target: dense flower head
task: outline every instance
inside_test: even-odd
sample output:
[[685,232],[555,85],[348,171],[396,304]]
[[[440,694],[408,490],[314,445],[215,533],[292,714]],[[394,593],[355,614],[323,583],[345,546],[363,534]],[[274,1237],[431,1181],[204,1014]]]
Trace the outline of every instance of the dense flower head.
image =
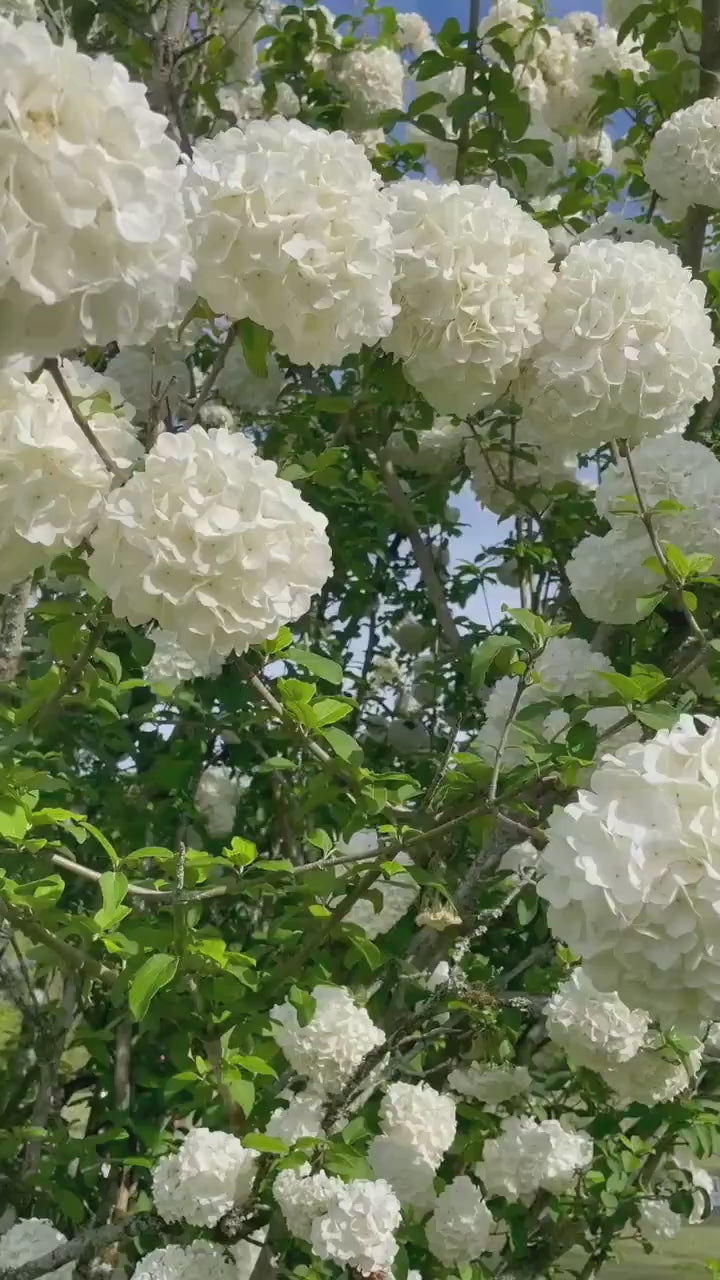
[[669,1101],[688,1089],[701,1063],[702,1047],[698,1039],[688,1054],[688,1066],[670,1053],[664,1045],[661,1036],[656,1033],[649,1033],[643,1048],[633,1057],[624,1062],[606,1066],[600,1072],[616,1097],[618,1107],[624,1107],[633,1102],[637,1102],[650,1106]]
[[[14,1270],[26,1263],[37,1260],[66,1242],[68,1238],[53,1226],[49,1219],[29,1218],[17,1220],[0,1238],[0,1262],[4,1270]],[[38,1280],[72,1280],[75,1268],[75,1263],[70,1263],[50,1273],[42,1276]]]
[[407,51],[417,57],[435,47],[430,26],[424,18],[418,13],[412,12],[399,12],[395,14],[396,28],[393,38],[395,45],[399,48]]
[[[266,87],[262,80],[239,87],[224,87],[218,91],[218,101],[223,110],[235,116],[237,124],[241,124],[251,119],[261,118],[267,114],[265,103]],[[297,95],[287,82],[280,81],[273,84],[274,96],[272,114],[289,118],[297,116],[300,110],[300,101]]]
[[522,1066],[485,1064],[473,1061],[466,1067],[459,1067],[452,1070],[448,1077],[448,1086],[456,1092],[490,1106],[495,1106],[528,1092],[532,1083],[530,1073],[526,1067]]
[[323,1171],[312,1174],[310,1164],[304,1164],[298,1169],[284,1169],[278,1174],[273,1184],[273,1196],[281,1211],[290,1232],[294,1235],[309,1242],[313,1223],[316,1217],[326,1212],[343,1184],[339,1178],[329,1176]]
[[574,1063],[598,1071],[633,1058],[644,1045],[650,1024],[649,1015],[641,1010],[632,1010],[614,993],[606,994],[598,991],[580,966],[560,985],[547,1004],[545,1011],[547,1033],[553,1042],[559,1045]]
[[[57,555],[78,546],[92,530],[102,510],[113,480],[110,472],[75,420],[48,374],[33,383],[24,377],[0,376],[0,590],[5,591],[43,566],[48,566]],[[116,384],[81,365],[63,361],[60,366],[70,391],[86,409],[100,407],[89,415],[93,431],[119,469],[123,469],[142,452]]]
[[404,104],[403,92],[405,75],[404,65],[398,54],[387,46],[378,45],[372,48],[356,47],[347,51],[339,51],[331,60],[327,72],[330,82],[339,90],[346,103],[345,121],[350,129],[361,130],[375,123],[380,113],[391,110],[403,110]]
[[238,1280],[238,1272],[230,1254],[217,1245],[204,1240],[196,1240],[185,1246],[173,1244],[153,1250],[140,1259],[133,1272],[131,1280],[196,1280],[200,1274],[206,1280]]
[[241,345],[237,343],[232,347],[214,384],[214,392],[234,408],[244,411],[261,411],[271,409],[277,401],[285,381],[285,376],[275,356],[270,354],[267,359],[265,377],[256,375],[250,370],[244,357]]
[[171,632],[156,628],[151,632],[150,637],[155,646],[152,657],[144,669],[144,676],[149,686],[162,685],[172,689],[183,683],[205,676],[217,674],[222,668],[222,659],[211,654],[205,659],[201,660],[191,657],[179,643],[177,637]]
[[568,446],[580,451],[592,449],[615,437],[637,442],[642,436],[685,428],[695,405],[713,392],[713,371],[717,358],[702,282],[694,280],[675,255],[647,241],[618,243],[604,239],[574,244],[563,261],[544,316],[542,340],[532,353],[532,363],[515,389],[525,411],[527,425],[542,440],[544,431],[564,435]]
[[674,243],[655,226],[643,220],[638,221],[611,213],[606,213],[577,236],[577,241],[582,242],[605,238],[617,242],[634,241],[647,241],[673,252]]
[[340,1184],[328,1206],[326,1212],[314,1219],[310,1238],[313,1250],[320,1258],[330,1260],[368,1276],[389,1271],[398,1250],[394,1234],[401,1221],[401,1206],[389,1184],[382,1180],[372,1181],[357,1179],[345,1184]]
[[489,1195],[501,1195],[510,1200],[531,1201],[540,1188],[554,1193],[566,1190],[573,1184],[577,1174],[591,1162],[593,1155],[593,1141],[585,1134],[572,1132],[556,1119],[537,1121],[529,1115],[505,1118],[499,1136],[485,1141],[482,1158],[476,1170]]
[[380,1107],[380,1121],[383,1132],[387,1137],[417,1149],[433,1167],[437,1167],[454,1139],[456,1129],[455,1102],[450,1096],[441,1093],[426,1083],[415,1084],[396,1082],[389,1085]]
[[438,1197],[431,1216],[425,1225],[426,1236],[430,1252],[446,1267],[452,1268],[475,1261],[490,1248],[494,1220],[484,1201],[481,1191],[468,1176],[460,1175],[448,1184]]
[[595,769],[589,790],[581,790],[574,802],[553,811],[548,826],[549,841],[540,856],[539,894],[548,902],[549,927],[581,958],[590,979],[602,990],[616,990],[624,1001],[647,1009],[664,1023],[696,1028],[701,1020],[716,1017],[720,1008],[720,966],[715,945],[717,915],[720,908],[720,827],[716,813],[720,768],[720,720],[714,719],[699,727],[689,715],[681,715],[672,729],[662,729],[649,741],[625,745]]
[[382,1134],[374,1137],[368,1147],[367,1158],[374,1176],[389,1183],[401,1204],[425,1211],[432,1207],[435,1200],[434,1181],[435,1165],[425,1157],[421,1149],[404,1141]]
[[638,1220],[638,1228],[643,1238],[653,1243],[658,1243],[675,1237],[679,1232],[684,1224],[684,1220],[681,1215],[673,1211],[667,1201],[648,1197],[640,1202],[640,1210]]
[[201,1127],[189,1131],[178,1151],[159,1160],[153,1171],[153,1200],[158,1213],[165,1222],[184,1221],[196,1227],[213,1227],[227,1212],[245,1202],[251,1191],[257,1153],[243,1147],[239,1138],[227,1133]]
[[214,309],[232,319],[250,318],[272,332],[277,350],[297,363],[316,366],[337,361],[388,334],[392,325],[392,244],[387,202],[377,177],[360,147],[343,134],[314,129],[298,121],[275,118],[250,122],[242,131],[234,128],[197,144],[188,178],[188,194],[197,260],[196,287]]
[[342,1089],[367,1054],[385,1042],[385,1034],[373,1023],[365,1009],[357,1006],[344,988],[319,985],[311,992],[316,1006],[312,1018],[304,1027],[300,1025],[296,1009],[287,1001],[270,1009],[275,1039],[293,1069],[308,1080],[315,1091],[332,1094]]
[[144,85],[130,80],[126,68],[106,54],[93,58],[79,52],[70,38],[56,45],[41,22],[15,25],[0,17],[3,96],[0,111],[1,164],[0,173],[0,355],[52,355],[64,349],[116,340],[121,345],[146,342],[157,328],[174,318],[180,281],[190,278],[190,248],[181,195],[183,176],[177,145],[167,136],[167,119],[149,109]]
[[236,809],[243,786],[242,781],[227,764],[208,765],[199,776],[195,792],[195,803],[198,810],[202,815],[209,834],[213,836],[224,836],[232,832],[234,826]]
[[486,429],[475,432],[465,446],[465,458],[474,492],[482,505],[497,514],[502,514],[511,504],[516,494],[532,489],[537,501],[537,490],[551,492],[558,483],[574,481],[577,470],[577,456],[569,447],[554,449],[549,441],[550,448],[544,447],[545,442],[524,429],[522,421],[513,432],[491,433]]
[[408,440],[406,431],[398,430],[392,433],[387,443],[386,453],[394,464],[419,473],[434,473],[445,470],[459,470],[464,442],[473,435],[467,423],[457,421],[448,415],[440,415],[435,418],[431,427],[412,433],[412,439]]
[[720,209],[720,102],[713,98],[701,98],[688,107],[675,112],[664,122],[651,140],[644,167],[646,181],[666,203],[672,218],[681,218],[689,206],[695,204],[714,209]]
[[538,57],[548,89],[544,112],[548,125],[564,134],[587,133],[591,114],[598,97],[598,90],[594,82],[610,73],[630,72],[638,79],[648,71],[648,65],[635,40],[629,36],[620,43],[616,29],[608,26],[597,26],[593,32],[586,25],[576,30],[568,29],[567,23],[564,30],[559,29],[555,42]]
[[396,182],[391,194],[396,267],[394,297],[401,310],[385,346],[402,361],[406,375],[439,413],[463,416],[499,399],[518,370],[520,361],[540,338],[540,320],[555,277],[550,264],[551,249],[547,233],[499,185],[438,185],[424,179]]
[[647,563],[653,553],[645,527],[631,530],[624,524],[617,524],[605,535],[588,535],[578,543],[566,565],[566,571],[573,596],[584,614],[595,621],[620,625],[637,622],[645,615],[643,598],[663,589],[663,580]]
[[281,626],[302,615],[332,571],[325,518],[309,507],[290,483],[278,477],[275,463],[259,458],[250,440],[222,429],[206,432],[197,424],[182,434],[163,433],[146,458],[145,468],[110,495],[91,543],[90,576],[112,599],[115,613],[135,625],[155,619],[161,627],[174,632],[185,649],[194,656],[225,655],[276,634]]
[[325,1101],[322,1097],[307,1090],[291,1097],[287,1106],[274,1110],[265,1130],[267,1135],[281,1139],[291,1145],[301,1138],[323,1136],[322,1123]]

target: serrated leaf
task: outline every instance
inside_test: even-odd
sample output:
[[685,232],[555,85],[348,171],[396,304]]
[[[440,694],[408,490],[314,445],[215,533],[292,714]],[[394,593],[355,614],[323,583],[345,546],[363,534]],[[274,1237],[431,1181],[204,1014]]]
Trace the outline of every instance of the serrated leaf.
[[178,966],[178,957],[163,953],[157,953],[146,960],[135,975],[129,989],[129,1008],[135,1020],[140,1021],[145,1017],[152,1000],[159,990],[171,983],[175,976]]

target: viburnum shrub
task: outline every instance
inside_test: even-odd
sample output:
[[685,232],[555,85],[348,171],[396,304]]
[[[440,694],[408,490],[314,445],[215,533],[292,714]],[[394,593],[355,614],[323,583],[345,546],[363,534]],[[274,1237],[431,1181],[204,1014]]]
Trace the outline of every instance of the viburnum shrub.
[[710,1211],[708,1157],[720,1151],[720,83],[720,1],[609,0],[603,17],[577,12],[556,21],[529,0],[499,0],[433,32],[422,14],[369,4],[351,16],[309,3],[223,0],[0,0],[0,1280],[339,1280],[592,1279],[625,1238],[653,1249]]

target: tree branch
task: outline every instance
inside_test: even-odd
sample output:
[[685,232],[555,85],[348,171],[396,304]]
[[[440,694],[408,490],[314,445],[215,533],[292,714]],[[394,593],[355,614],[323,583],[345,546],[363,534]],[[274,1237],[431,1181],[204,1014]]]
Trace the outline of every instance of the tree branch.
[[13,906],[6,900],[0,900],[0,918],[4,915],[14,928],[32,940],[46,947],[60,957],[70,969],[82,969],[108,986],[113,985],[116,979],[116,974],[100,962],[48,930],[29,915]]
[[0,683],[10,683],[16,676],[20,666],[25,626],[25,621],[32,588],[32,575],[16,585],[5,595],[0,613]]
[[42,367],[48,372],[55,383],[77,426],[95,451],[116,484],[122,484],[126,475],[119,469],[101,442],[96,435],[87,419],[78,409],[62,374],[58,359],[54,357],[45,359]]
[[[702,0],[702,22],[699,61],[700,71],[697,98],[714,98],[720,96],[720,0]],[[710,209],[700,206],[692,206],[686,215],[680,249],[682,262],[697,276],[700,272]]]
[[135,1215],[114,1223],[89,1230],[84,1232],[40,1257],[18,1266],[0,1270],[0,1280],[37,1280],[41,1276],[55,1271],[66,1264],[89,1256],[112,1244],[134,1230],[150,1231],[162,1225],[153,1213]]
[[[469,0],[467,58],[464,81],[463,94],[468,97],[472,92],[475,69],[475,62],[478,44],[478,30],[480,11],[480,0]],[[466,117],[463,121],[458,134],[455,178],[460,183],[464,182],[470,138],[471,117]]]
[[223,343],[211,365],[196,398],[188,424],[188,428],[198,421],[201,410],[211,395],[218,376],[222,370],[237,336],[239,326],[237,323],[230,325]]

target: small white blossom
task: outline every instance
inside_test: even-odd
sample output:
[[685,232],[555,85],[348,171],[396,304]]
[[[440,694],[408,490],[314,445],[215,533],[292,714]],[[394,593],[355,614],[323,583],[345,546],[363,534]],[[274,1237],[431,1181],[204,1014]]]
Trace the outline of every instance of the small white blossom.
[[209,401],[200,408],[199,420],[203,427],[209,430],[223,429],[232,432],[235,428],[235,418],[231,409],[218,401]]
[[272,114],[290,118],[297,116],[300,109],[300,100],[290,85],[283,81],[274,82],[275,98],[272,107],[266,110],[265,101],[266,87],[261,81],[239,87],[224,87],[218,91],[218,100],[222,109],[234,115],[238,124]]
[[[4,1270],[14,1270],[26,1263],[36,1261],[66,1242],[68,1238],[47,1219],[30,1218],[17,1220],[0,1238],[0,1262]],[[44,1274],[38,1280],[72,1280],[75,1268],[75,1263],[70,1263],[53,1272]]]
[[117,381],[124,395],[136,407],[140,421],[146,422],[153,412],[159,422],[164,423],[167,411],[176,414],[181,406],[192,394],[192,380],[184,355],[188,352],[179,342],[158,338],[144,347],[128,346],[108,362],[107,373]]
[[282,1140],[291,1145],[301,1138],[323,1136],[322,1117],[325,1103],[323,1098],[308,1091],[292,1096],[287,1107],[275,1109],[265,1129],[266,1134]]
[[682,1216],[674,1212],[666,1201],[658,1199],[643,1199],[640,1203],[640,1211],[638,1221],[638,1228],[643,1238],[653,1243],[658,1243],[675,1237],[679,1232],[684,1224]]
[[311,1175],[309,1164],[304,1164],[298,1169],[281,1170],[273,1183],[273,1195],[282,1213],[290,1233],[309,1242],[313,1223],[316,1218],[327,1211],[343,1185],[339,1178],[329,1176],[322,1171]]
[[296,120],[251,121],[243,131],[232,128],[196,145],[187,183],[197,260],[196,287],[213,309],[235,320],[248,317],[272,331],[277,350],[299,364],[331,364],[388,334],[392,324],[392,244],[387,202],[364,151],[345,135],[312,128]]
[[213,836],[225,836],[233,831],[236,811],[243,784],[228,766],[219,764],[206,767],[200,776],[195,790],[195,803],[198,810],[202,815],[209,834]]
[[537,490],[551,492],[558,483],[574,481],[577,470],[577,455],[567,446],[554,448],[555,441],[549,441],[551,448],[544,448],[540,439],[524,429],[521,421],[514,431],[502,434],[479,430],[468,441],[465,448],[465,458],[474,492],[482,505],[497,514],[503,514],[520,493],[530,490],[542,506],[542,498],[537,498]]
[[356,47],[347,51],[340,51],[332,57],[327,71],[328,79],[339,91],[347,103],[345,118],[349,129],[361,130],[375,123],[379,114],[385,111],[404,109],[404,94],[405,67],[398,54],[386,46],[379,45],[373,48]]
[[233,1208],[242,1205],[251,1192],[257,1153],[244,1147],[239,1139],[229,1133],[201,1128],[190,1130],[177,1153],[160,1158],[153,1171],[153,1200],[158,1214],[167,1222],[184,1221],[196,1227],[212,1227]]
[[426,20],[417,12],[399,12],[395,14],[396,28],[393,38],[395,45],[399,48],[407,51],[415,57],[419,57],[423,52],[431,51],[435,46],[430,27]]
[[591,113],[598,97],[598,90],[594,82],[609,73],[617,74],[628,70],[638,80],[650,69],[634,38],[628,37],[620,44],[615,28],[600,25],[589,42],[579,43],[576,32],[569,30],[559,31],[548,49],[542,50],[537,59],[548,89],[544,112],[548,125],[564,134],[587,133]]
[[530,1116],[511,1115],[506,1119],[498,1137],[486,1140],[476,1172],[489,1195],[501,1195],[510,1200],[520,1200],[529,1204],[539,1189],[556,1192],[567,1190],[573,1183],[579,1171],[591,1163],[593,1155],[593,1141],[585,1134],[571,1132],[555,1119],[537,1121]]
[[247,364],[240,344],[236,343],[231,349],[214,384],[214,392],[234,408],[245,411],[261,411],[271,409],[275,404],[283,388],[285,376],[274,355],[268,355],[266,364],[267,376],[263,378],[252,373]]
[[194,656],[224,655],[276,634],[281,626],[302,615],[331,572],[325,517],[311,509],[292,485],[277,476],[276,464],[259,457],[249,439],[222,429],[206,432],[197,424],[181,435],[163,432],[147,456],[144,469],[109,496],[91,544],[90,577],[111,597],[115,614],[136,625],[155,619],[161,627],[174,632],[185,649]]
[[720,104],[715,98],[701,98],[688,107],[674,112],[661,126],[652,139],[645,161],[644,171],[646,180],[667,203],[668,211],[674,219],[683,217],[689,206],[699,205],[713,209],[720,209]]
[[446,469],[459,470],[462,458],[463,446],[471,435],[471,429],[466,422],[458,422],[447,416],[437,416],[431,427],[413,433],[413,443],[409,442],[404,431],[400,430],[391,433],[386,446],[386,453],[394,464],[419,473],[434,473]]
[[[382,899],[380,909],[376,910],[375,903],[369,898],[361,897],[344,916],[345,921],[361,927],[371,940],[391,930],[411,907],[419,892],[419,886],[409,873],[397,873],[378,880],[372,885],[371,892]],[[339,841],[338,848],[341,853],[360,853],[367,852],[370,856],[378,847],[378,840],[376,832],[356,832],[349,842]],[[407,854],[401,851],[393,856],[392,861],[411,867],[413,863]],[[334,897],[329,904],[332,908],[340,899]],[[348,867],[338,868],[338,873],[346,872]],[[373,837],[374,843],[368,845],[368,837]]]
[[196,1280],[200,1274],[204,1280],[239,1280],[236,1268],[229,1254],[220,1247],[205,1240],[197,1240],[186,1246],[171,1245],[153,1250],[140,1259],[133,1272],[131,1280]]
[[643,617],[644,602],[642,598],[663,590],[663,579],[646,563],[653,555],[645,527],[634,532],[620,523],[604,535],[588,535],[578,543],[566,565],[566,571],[572,593],[583,614],[596,621],[620,625],[636,622]]
[[473,1061],[468,1067],[454,1069],[448,1076],[448,1086],[456,1092],[493,1107],[528,1092],[531,1087],[531,1076],[526,1067],[506,1065],[498,1066]]
[[455,1101],[449,1096],[441,1093],[425,1083],[415,1084],[396,1082],[388,1086],[380,1108],[380,1121],[383,1132],[387,1137],[416,1149],[435,1169],[453,1142],[456,1130]]
[[375,1026],[364,1008],[357,1006],[346,989],[319,985],[311,992],[317,1008],[306,1026],[300,1025],[295,1008],[287,1001],[270,1009],[275,1039],[293,1069],[309,1080],[313,1089],[327,1094],[340,1091],[369,1052],[385,1042],[385,1033]]
[[[656,1034],[650,1033],[647,1038],[646,1045],[634,1058],[603,1070],[603,1077],[616,1096],[618,1108],[622,1108],[634,1101],[650,1106],[671,1100],[689,1088],[692,1081],[685,1064],[669,1054],[663,1047],[661,1038]],[[693,1077],[699,1068],[702,1056],[702,1045],[698,1040],[687,1056]]]
[[494,1225],[494,1220],[484,1201],[481,1190],[465,1175],[455,1178],[439,1195],[432,1214],[425,1227],[429,1250],[445,1267],[452,1268],[475,1261],[492,1247],[490,1239]]
[[320,1258],[330,1260],[368,1276],[389,1270],[398,1251],[394,1233],[401,1221],[401,1206],[390,1185],[382,1180],[370,1181],[359,1179],[340,1186],[324,1214],[313,1220],[310,1239],[314,1251]]
[[222,659],[209,655],[206,660],[199,660],[192,657],[184,650],[173,633],[155,628],[148,637],[154,642],[155,647],[153,655],[144,670],[145,679],[151,687],[160,684],[173,689],[181,684],[204,676],[218,674],[222,667]]
[[627,1061],[636,1055],[644,1045],[650,1022],[649,1015],[641,1010],[631,1010],[615,993],[605,994],[598,991],[580,966],[560,986],[550,999],[545,1010],[547,1032],[551,1040],[558,1044],[574,1063],[599,1071]]

